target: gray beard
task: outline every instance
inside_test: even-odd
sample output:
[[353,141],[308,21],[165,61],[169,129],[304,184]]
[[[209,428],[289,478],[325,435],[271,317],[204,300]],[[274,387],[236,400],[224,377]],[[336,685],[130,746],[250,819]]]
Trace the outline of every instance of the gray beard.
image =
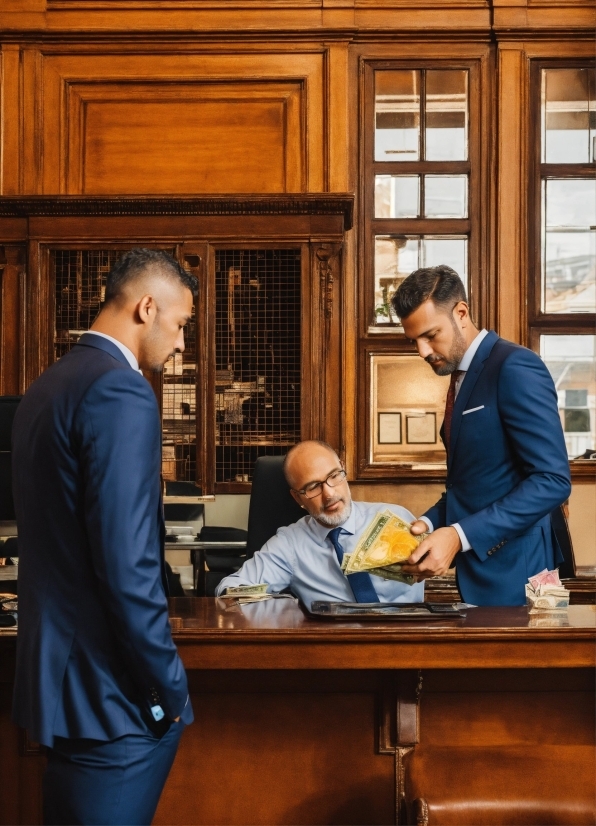
[[438,368],[434,368],[432,360],[432,356],[425,359],[430,365],[437,376],[445,376],[450,375],[457,370],[467,349],[466,341],[464,337],[456,326],[452,320],[455,332],[455,336],[452,348],[449,354],[449,358],[445,360],[445,364]]
[[340,526],[349,518],[352,507],[352,502],[350,501],[339,514],[328,516],[323,513],[316,517],[317,521],[324,526],[331,528]]

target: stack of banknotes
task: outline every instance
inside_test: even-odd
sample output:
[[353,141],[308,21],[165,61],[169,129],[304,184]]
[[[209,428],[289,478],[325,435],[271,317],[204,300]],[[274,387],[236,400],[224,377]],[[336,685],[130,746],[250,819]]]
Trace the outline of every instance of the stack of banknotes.
[[531,613],[541,611],[563,611],[568,609],[570,592],[563,587],[559,577],[558,570],[549,571],[545,569],[536,575],[530,578],[525,587],[527,604]]
[[402,573],[402,564],[429,533],[413,536],[410,532],[410,525],[390,511],[386,510],[376,514],[364,533],[355,550],[350,554],[345,554],[342,563],[342,570],[347,575],[361,571],[387,579],[403,582],[409,585],[414,583],[414,577]]
[[276,598],[293,598],[291,594],[275,594],[267,593],[268,583],[259,583],[254,585],[247,585],[231,587],[227,588],[225,594],[221,595],[220,598],[233,600],[239,604],[246,604],[256,602],[261,602]]

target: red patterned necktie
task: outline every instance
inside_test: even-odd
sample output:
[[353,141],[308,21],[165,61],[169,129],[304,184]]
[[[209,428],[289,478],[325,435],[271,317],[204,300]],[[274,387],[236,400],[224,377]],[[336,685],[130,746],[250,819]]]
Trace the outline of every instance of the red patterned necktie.
[[444,441],[447,452],[449,452],[450,445],[451,427],[452,416],[456,393],[456,387],[459,377],[465,375],[465,371],[457,370],[452,373],[451,374],[449,387],[446,399],[444,422]]

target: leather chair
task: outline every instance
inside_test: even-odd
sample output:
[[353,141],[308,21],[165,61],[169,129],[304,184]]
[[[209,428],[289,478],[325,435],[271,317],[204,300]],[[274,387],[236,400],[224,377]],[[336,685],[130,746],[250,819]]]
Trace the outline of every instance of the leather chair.
[[[0,396],[0,521],[7,522],[12,522],[16,520],[13,498],[12,485],[11,454],[11,438],[13,421],[21,396]],[[18,557],[18,541],[15,535],[9,538],[0,545],[0,557]],[[0,581],[0,591],[4,592],[17,593],[18,589],[18,579]],[[16,523],[14,531],[16,535]]]
[[[254,468],[249,509],[248,528],[246,535],[246,550],[244,554],[219,552],[217,555],[206,552],[205,556],[208,569],[205,579],[205,596],[212,596],[221,579],[239,569],[246,559],[250,558],[277,532],[278,528],[291,524],[301,518],[305,513],[292,497],[283,473],[284,456],[265,456],[257,459]],[[229,532],[239,529],[221,528],[206,526],[201,532],[200,538],[209,534],[210,541],[214,540],[216,531]],[[222,541],[230,541],[233,537],[228,533],[225,537],[222,532]]]

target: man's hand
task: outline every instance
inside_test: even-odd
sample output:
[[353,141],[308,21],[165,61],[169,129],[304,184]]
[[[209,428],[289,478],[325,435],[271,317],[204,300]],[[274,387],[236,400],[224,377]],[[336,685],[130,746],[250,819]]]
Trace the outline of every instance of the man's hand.
[[429,530],[427,523],[422,520],[415,520],[410,526],[410,532],[414,535],[419,535]]
[[[430,577],[443,575],[448,570],[453,559],[461,547],[461,542],[457,531],[452,527],[446,527],[435,530],[430,536],[423,540],[402,566],[402,573],[415,576],[418,582]],[[411,525],[411,533],[416,535],[428,530],[428,526],[422,520],[418,520]]]

